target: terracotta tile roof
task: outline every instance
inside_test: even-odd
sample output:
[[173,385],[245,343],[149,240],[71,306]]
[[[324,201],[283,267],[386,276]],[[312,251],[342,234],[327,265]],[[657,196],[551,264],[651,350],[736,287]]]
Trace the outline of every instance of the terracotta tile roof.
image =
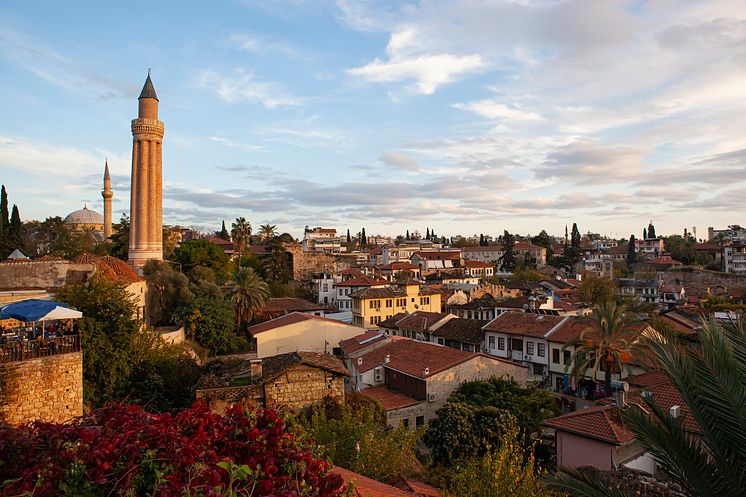
[[361,270],[356,268],[348,268],[339,272],[340,275],[345,276],[362,276],[363,274]]
[[395,289],[390,287],[385,287],[383,288],[369,288],[356,291],[351,294],[352,297],[364,299],[377,298],[393,298],[406,296],[406,293],[402,290]]
[[505,312],[494,319],[484,326],[485,331],[499,332],[503,333],[536,337],[544,337],[567,318],[566,317],[518,312]]
[[398,329],[398,325],[396,323],[401,319],[408,315],[406,312],[400,312],[391,317],[390,317],[385,320],[380,322],[379,325],[380,328],[394,329]]
[[571,316],[556,330],[548,337],[548,341],[555,343],[559,343],[564,344],[579,336],[585,331],[587,336],[589,331],[595,332],[596,326],[594,319],[587,317],[581,317]]
[[360,275],[352,278],[348,280],[334,284],[339,287],[363,287],[382,286],[390,284],[387,280]]
[[493,265],[488,263],[476,260],[465,260],[464,263],[465,267],[477,269],[478,268],[490,268],[494,267]]
[[418,265],[413,264],[410,262],[393,262],[389,264],[381,265],[377,266],[378,269],[385,271],[395,271],[416,270],[420,269]]
[[343,478],[346,483],[353,483],[354,489],[353,497],[414,497],[416,494],[399,489],[390,485],[385,484],[337,466],[331,470],[331,473],[339,475]]
[[615,407],[607,406],[593,406],[547,420],[543,424],[548,427],[567,432],[599,440],[610,444],[619,445],[632,441],[635,437],[632,431],[624,425]]
[[391,390],[385,386],[375,386],[377,387],[368,388],[361,391],[362,394],[371,398],[379,402],[386,411],[408,407],[419,403],[420,401],[398,392]]
[[433,332],[433,336],[443,338],[447,340],[466,343],[478,346],[482,344],[484,334],[482,328],[489,321],[483,320],[459,318],[455,318],[448,321]]
[[222,239],[218,237],[214,237],[209,239],[209,242],[216,245],[220,246],[222,248],[226,249],[230,249],[234,248],[234,245],[232,241]]
[[493,308],[498,305],[498,304],[492,295],[486,293],[484,296],[472,300],[464,304],[454,304],[449,306],[450,308],[455,309],[462,309],[466,310],[475,309],[488,309]]
[[73,260],[74,263],[93,264],[96,268],[96,274],[116,283],[130,284],[143,281],[145,279],[136,274],[130,265],[125,262],[117,258],[109,256],[99,256],[89,253],[84,253]]
[[270,298],[262,308],[256,314],[265,314],[288,313],[298,311],[312,311],[325,309],[327,307],[322,304],[317,304],[301,298],[287,297],[283,297],[279,298]]
[[517,241],[514,245],[514,250],[542,250],[540,249],[546,250],[546,248],[541,246],[535,245],[529,242]]
[[492,251],[502,251],[502,246],[498,245],[492,245],[488,246],[484,246],[466,247],[461,250],[465,253],[489,252]]
[[628,253],[629,249],[628,245],[620,245],[615,247],[611,247],[606,250],[606,253],[614,255],[625,255]]
[[268,381],[278,376],[291,367],[297,364],[304,364],[309,366],[316,367],[343,376],[350,376],[350,373],[339,358],[333,355],[313,352],[298,351],[264,358],[262,360],[262,382]]
[[525,310],[529,310],[530,302],[528,298],[529,297],[522,296],[518,297],[511,297],[500,301],[495,303],[495,307],[502,308],[516,309]]
[[413,254],[413,257],[416,256],[421,259],[434,260],[459,260],[461,257],[461,253],[454,251],[418,251]]
[[252,336],[260,333],[309,320],[325,322],[347,326],[351,326],[341,321],[309,314],[297,312],[293,312],[250,327],[247,330]]
[[445,313],[441,313],[421,311],[417,311],[414,313],[406,316],[395,323],[399,328],[421,332],[428,331],[430,327],[447,317],[449,314]]
[[430,485],[420,481],[410,479],[403,476],[402,477],[409,488],[419,497],[442,497],[442,494],[434,487]]
[[429,371],[428,377],[474,358],[478,355],[476,354],[430,343],[409,339],[401,339],[362,355],[362,364],[357,367],[358,372],[362,373],[384,364],[386,355],[390,356],[390,361],[385,366],[417,378],[426,378],[423,371],[426,367]]
[[360,335],[341,341],[340,344],[342,351],[345,355],[353,353],[363,349],[373,344],[381,341],[387,339],[385,333],[377,331],[369,331]]

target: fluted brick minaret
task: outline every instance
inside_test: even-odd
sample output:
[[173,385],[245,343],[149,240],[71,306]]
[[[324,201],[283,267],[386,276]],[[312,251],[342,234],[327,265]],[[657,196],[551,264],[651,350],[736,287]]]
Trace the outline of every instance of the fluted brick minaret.
[[162,140],[164,133],[164,123],[158,120],[158,109],[159,101],[149,74],[139,97],[139,110],[137,119],[132,120],[131,127],[133,138],[130,216],[131,220],[128,260],[133,267],[140,274],[145,263],[151,259],[162,260]]
[[104,240],[108,241],[112,233],[112,202],[113,192],[111,188],[111,180],[108,165],[108,158],[105,164],[105,171],[103,179],[103,188],[102,192],[104,216]]

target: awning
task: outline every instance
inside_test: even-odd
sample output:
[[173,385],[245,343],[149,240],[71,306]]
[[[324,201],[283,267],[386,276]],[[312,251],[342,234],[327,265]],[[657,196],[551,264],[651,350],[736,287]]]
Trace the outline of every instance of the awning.
[[10,304],[0,308],[0,319],[5,319],[14,318],[24,322],[43,321],[67,319],[78,319],[82,317],[82,313],[78,311],[67,308],[67,304],[59,302],[35,299],[29,299],[22,301]]

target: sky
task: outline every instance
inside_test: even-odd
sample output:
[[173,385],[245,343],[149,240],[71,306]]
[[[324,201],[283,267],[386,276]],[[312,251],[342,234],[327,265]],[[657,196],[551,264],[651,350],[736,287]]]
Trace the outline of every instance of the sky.
[[3,0],[0,6],[0,179],[25,220],[65,214],[86,205],[102,213],[101,191],[104,162],[108,158],[114,189],[114,219],[128,211],[132,140],[129,123],[137,114],[137,97],[150,67],[166,129],[163,148],[164,222],[213,229],[242,215],[256,228],[267,222],[300,238],[305,225],[393,235],[430,228],[443,235],[513,232],[563,234],[566,224],[617,237],[640,236],[651,219],[661,235],[696,228],[701,239],[707,227],[746,223],[746,7],[744,0],[559,0],[467,1],[246,0],[158,2],[123,2]]

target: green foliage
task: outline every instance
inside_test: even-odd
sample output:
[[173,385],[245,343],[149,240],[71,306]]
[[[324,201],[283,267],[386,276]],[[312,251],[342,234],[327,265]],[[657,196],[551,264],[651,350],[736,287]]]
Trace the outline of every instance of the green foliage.
[[292,279],[292,274],[289,256],[286,252],[284,247],[280,241],[273,238],[268,245],[270,252],[264,261],[264,272],[265,276],[268,281],[285,283]]
[[505,272],[512,272],[516,267],[516,262],[514,253],[515,237],[506,230],[504,230],[502,241],[503,254],[500,258],[499,263],[500,269]]
[[198,266],[205,266],[214,270],[219,281],[223,281],[226,279],[230,262],[228,257],[222,249],[207,240],[190,240],[183,243],[174,250],[174,260],[180,264],[185,273]]
[[518,433],[518,421],[509,411],[490,406],[484,407],[478,407],[472,404],[449,400],[446,405],[437,411],[437,418],[430,423],[423,440],[431,450],[431,455],[434,461],[447,465],[452,464],[464,459],[480,456],[489,450],[498,446],[504,433]]
[[547,276],[535,270],[529,268],[522,267],[517,269],[513,272],[513,276],[517,279],[524,280],[539,282],[547,278]]
[[[237,218],[232,224],[231,236],[238,247],[238,255],[240,261],[241,255],[243,250],[250,241],[252,234],[252,228],[251,223],[242,216]],[[225,229],[225,225],[223,222],[223,229],[225,232],[226,237],[228,232]],[[223,238],[227,240],[229,238]]]
[[250,322],[253,317],[254,313],[264,305],[269,297],[270,291],[267,284],[250,268],[239,268],[238,270],[231,273],[230,278],[226,285],[231,302],[235,308],[236,322],[237,330],[241,330],[242,324]]
[[308,408],[299,414],[296,419],[314,450],[314,454],[335,464],[379,481],[390,482],[402,476],[412,475],[417,471],[416,446],[420,433],[409,431],[404,427],[390,428],[385,425],[385,411],[377,404],[353,395],[346,403],[341,405],[335,401],[328,398],[319,405]]
[[598,276],[588,273],[584,278],[580,286],[580,294],[583,301],[587,304],[592,306],[602,304],[606,302],[614,301],[616,297],[616,286],[614,281],[608,278]]
[[247,341],[236,334],[236,325],[234,311],[230,303],[224,298],[218,298],[214,295],[199,293],[189,305],[181,307],[177,312],[177,316],[184,321],[187,330],[196,342],[209,350],[211,354],[221,355],[249,350],[249,345]]
[[523,497],[549,497],[561,495],[544,488],[541,482],[541,469],[535,459],[532,448],[516,443],[516,434],[507,432],[500,437],[495,449],[488,451],[483,457],[470,459],[453,467],[447,474],[442,486],[443,494],[455,497],[495,497],[500,496]]
[[547,230],[542,230],[539,234],[531,238],[531,243],[548,249],[547,255],[548,257],[552,255],[552,240],[546,231]]
[[631,235],[629,241],[628,248],[627,261],[628,267],[637,262],[636,240],[634,235]]
[[115,227],[114,225],[115,231],[110,237],[110,252],[112,256],[125,261],[129,260],[128,259],[130,228],[130,219],[126,214],[122,214],[119,224]]
[[195,298],[189,287],[189,280],[184,274],[174,269],[172,265],[161,261],[150,260],[145,265],[143,271],[148,284],[148,305],[151,321],[155,326],[177,324],[177,308],[188,305]]
[[489,406],[506,410],[512,414],[518,421],[521,432],[525,435],[541,432],[543,421],[560,414],[560,409],[554,397],[546,391],[540,388],[523,388],[513,380],[505,380],[492,377],[487,380],[476,380],[463,383],[449,398],[449,402],[456,402],[467,403],[473,406]]
[[260,226],[259,233],[260,239],[263,243],[267,244],[272,241],[277,234],[277,226],[275,225],[265,224]]

